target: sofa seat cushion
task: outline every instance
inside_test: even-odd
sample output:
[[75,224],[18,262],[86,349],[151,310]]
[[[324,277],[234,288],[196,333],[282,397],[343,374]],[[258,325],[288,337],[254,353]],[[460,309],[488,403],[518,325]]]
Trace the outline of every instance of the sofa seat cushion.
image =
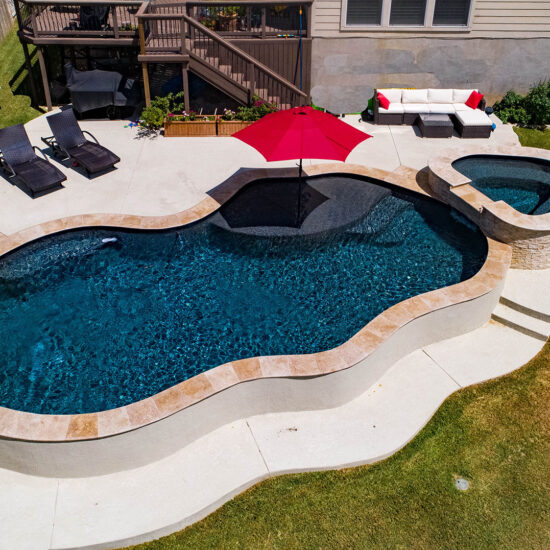
[[453,103],[453,107],[454,106],[456,112],[463,111],[471,110],[470,108],[463,103]]
[[428,89],[403,89],[402,94],[402,104],[415,104],[428,103]]
[[403,103],[404,113],[418,113],[416,114],[425,113],[430,113],[429,106],[429,104],[425,103],[405,103],[404,105]]
[[456,114],[457,119],[460,121],[463,126],[492,126],[492,121],[484,112],[480,110],[475,110],[469,109],[465,111],[458,111]]
[[382,114],[403,114],[404,112],[403,105],[400,103],[390,103],[390,104],[387,109],[385,109],[381,107],[379,107],[379,113]]
[[455,109],[452,103],[447,104],[429,103],[428,106],[430,114],[455,114]]
[[382,94],[389,100],[390,104],[393,103],[401,103],[402,95],[402,89],[377,89],[377,92]]
[[428,89],[428,103],[447,104],[453,104],[453,89]]
[[477,91],[478,90],[470,89],[453,89],[453,103],[463,103],[465,104],[468,99],[473,91]]

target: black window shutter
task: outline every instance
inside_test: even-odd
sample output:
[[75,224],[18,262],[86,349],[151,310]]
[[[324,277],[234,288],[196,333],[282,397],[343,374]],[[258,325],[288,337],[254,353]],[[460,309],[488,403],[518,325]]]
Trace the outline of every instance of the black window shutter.
[[411,25],[413,26],[424,25],[426,5],[426,0],[391,0],[390,25]]
[[383,0],[348,0],[347,7],[347,16],[346,23],[352,25],[380,25],[381,21],[382,3]]
[[433,25],[466,26],[468,22],[471,0],[436,0],[434,11]]

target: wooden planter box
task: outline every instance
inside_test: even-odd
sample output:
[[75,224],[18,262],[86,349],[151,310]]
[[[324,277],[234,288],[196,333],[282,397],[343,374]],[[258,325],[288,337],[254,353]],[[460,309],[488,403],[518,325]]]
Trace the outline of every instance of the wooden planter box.
[[254,123],[250,121],[233,120],[231,121],[222,120],[220,119],[218,122],[218,136],[230,136],[234,133],[247,127]]
[[172,121],[167,118],[164,123],[164,137],[187,137],[210,136],[217,136],[217,121],[205,121],[201,120],[189,121]]

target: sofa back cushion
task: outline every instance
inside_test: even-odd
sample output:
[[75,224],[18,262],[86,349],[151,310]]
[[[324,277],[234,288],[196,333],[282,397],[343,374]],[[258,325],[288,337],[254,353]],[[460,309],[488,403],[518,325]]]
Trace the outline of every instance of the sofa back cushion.
[[432,104],[453,104],[453,89],[428,89],[428,102]]
[[478,90],[468,89],[454,89],[453,92],[453,103],[466,103],[472,92]]
[[386,97],[390,103],[401,103],[402,93],[402,89],[377,89],[377,92],[380,93]]
[[404,89],[402,93],[402,103],[413,103],[417,104],[428,103],[428,89]]

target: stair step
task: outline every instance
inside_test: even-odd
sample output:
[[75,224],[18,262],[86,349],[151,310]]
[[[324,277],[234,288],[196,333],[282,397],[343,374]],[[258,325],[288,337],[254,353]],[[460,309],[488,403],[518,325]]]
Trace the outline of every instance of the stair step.
[[492,319],[518,331],[542,341],[546,341],[550,335],[550,322],[532,316],[516,309],[510,307],[500,302],[496,307],[492,315]]
[[544,312],[538,311],[504,296],[501,296],[500,301],[503,305],[540,320],[550,323],[550,315]]

